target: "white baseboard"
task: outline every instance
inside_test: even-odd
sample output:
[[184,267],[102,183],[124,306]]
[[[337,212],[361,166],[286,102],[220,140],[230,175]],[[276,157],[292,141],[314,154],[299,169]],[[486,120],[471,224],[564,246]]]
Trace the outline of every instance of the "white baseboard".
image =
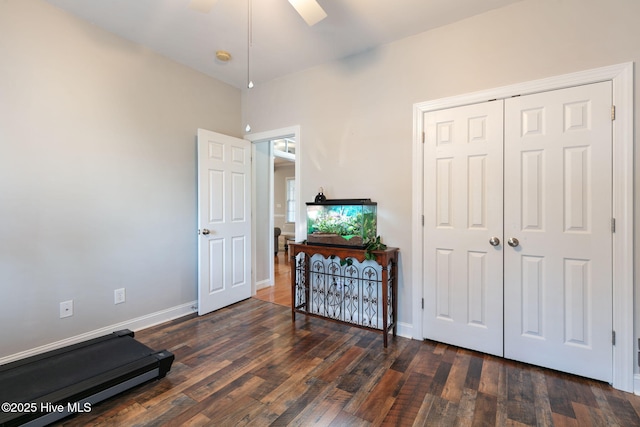
[[268,279],[258,282],[256,282],[255,289],[256,287],[256,291],[261,289],[273,286],[273,283],[271,282],[272,281]]
[[197,312],[197,300],[177,306],[173,307],[126,321],[98,329],[38,347],[0,358],[0,365],[8,363],[53,350],[78,343],[109,334],[115,331],[126,329],[137,331],[151,327],[192,313]]
[[639,395],[640,395],[640,374],[634,374],[634,394]]
[[[115,331],[126,329],[137,331],[151,327],[192,313],[197,312],[197,300],[177,306],[173,307],[126,321],[115,324],[58,341],[14,354],[0,358],[0,366],[5,364],[49,351],[78,343],[109,334]],[[406,338],[412,338],[413,329],[411,324],[398,322],[397,335]],[[636,375],[635,380],[635,385],[636,395],[640,390],[640,375]]]
[[397,329],[397,335],[406,338],[412,339],[413,337],[413,325],[409,323],[398,322]]

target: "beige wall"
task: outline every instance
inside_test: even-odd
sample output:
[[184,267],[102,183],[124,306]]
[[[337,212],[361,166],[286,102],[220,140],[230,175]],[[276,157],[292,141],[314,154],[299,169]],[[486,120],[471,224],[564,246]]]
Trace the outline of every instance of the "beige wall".
[[[368,197],[378,203],[378,231],[384,242],[401,249],[399,300],[399,319],[406,332],[413,322],[412,299],[422,297],[411,292],[418,278],[412,277],[411,189],[412,183],[413,103],[420,102],[604,66],[640,60],[640,2],[636,0],[526,0],[516,4],[377,48],[366,53],[290,75],[256,87],[243,95],[243,121],[250,122],[255,132],[295,125],[301,125],[300,146],[304,149],[299,159],[302,201],[312,200],[318,187],[323,186],[328,198]],[[636,109],[636,124],[640,112]]]
[[[196,165],[195,134],[200,127],[240,137],[240,91],[80,21],[40,0],[9,0],[0,2],[0,290],[0,357],[12,354],[194,301],[197,297],[196,279],[197,259]],[[74,299],[75,316],[59,320],[59,302]],[[126,287],[126,304],[113,305],[113,290]]]

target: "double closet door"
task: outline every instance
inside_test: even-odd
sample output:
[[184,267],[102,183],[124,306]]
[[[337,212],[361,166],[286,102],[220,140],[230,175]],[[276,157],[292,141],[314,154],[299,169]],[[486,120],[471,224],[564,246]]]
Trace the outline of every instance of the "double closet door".
[[608,382],[612,380],[612,163],[611,82],[598,83],[425,113],[424,182],[424,300],[423,327],[425,338]]

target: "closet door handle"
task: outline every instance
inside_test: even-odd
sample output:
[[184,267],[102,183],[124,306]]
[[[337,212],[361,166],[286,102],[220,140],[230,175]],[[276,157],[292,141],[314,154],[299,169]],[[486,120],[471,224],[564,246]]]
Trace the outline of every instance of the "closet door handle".
[[511,237],[513,238],[509,238],[508,241],[509,246],[514,247],[520,246],[519,245],[519,240],[517,238]]
[[497,237],[491,237],[489,240],[490,245],[493,246],[498,246],[500,243],[500,239]]

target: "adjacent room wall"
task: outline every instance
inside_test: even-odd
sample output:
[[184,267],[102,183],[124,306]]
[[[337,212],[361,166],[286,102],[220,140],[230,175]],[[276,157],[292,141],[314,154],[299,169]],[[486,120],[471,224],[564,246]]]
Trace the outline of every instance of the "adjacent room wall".
[[[286,209],[287,205],[286,192],[286,178],[295,178],[295,162],[287,162],[275,166],[274,171],[274,225],[281,228],[282,232],[295,233],[295,225],[292,223],[286,223]],[[283,251],[284,248],[284,238],[279,238],[280,247]],[[302,218],[304,218],[304,211]]]
[[[39,0],[9,0],[0,2],[0,290],[0,358],[195,301],[197,297],[196,131],[199,127],[240,137],[240,91],[99,29]],[[60,320],[59,302],[74,299],[74,316]],[[114,289],[126,288],[126,303],[114,306]]]
[[[249,94],[243,93],[243,121],[252,123],[254,130],[259,131],[299,124],[303,130],[299,144],[305,148],[298,161],[301,172],[301,192],[303,201],[311,201],[320,185],[328,198],[370,198],[378,203],[378,232],[386,244],[400,247],[399,319],[401,332],[411,335],[412,322],[420,321],[420,313],[412,313],[413,299],[423,297],[412,292],[420,278],[411,277],[412,239],[419,237],[411,235],[412,185],[413,104],[420,102],[615,64],[640,61],[640,27],[636,24],[640,13],[640,2],[633,0],[527,0],[374,49],[359,55],[317,67],[256,86]],[[636,100],[638,95],[638,67],[636,63]],[[640,112],[636,108],[636,124]]]
[[252,255],[254,262],[253,280],[256,290],[273,285],[272,276],[273,268],[273,253],[271,248],[275,237],[270,225],[271,208],[270,203],[273,174],[269,172],[273,165],[270,141],[265,140],[253,143],[253,188],[253,210],[260,213],[252,218],[253,230]]

